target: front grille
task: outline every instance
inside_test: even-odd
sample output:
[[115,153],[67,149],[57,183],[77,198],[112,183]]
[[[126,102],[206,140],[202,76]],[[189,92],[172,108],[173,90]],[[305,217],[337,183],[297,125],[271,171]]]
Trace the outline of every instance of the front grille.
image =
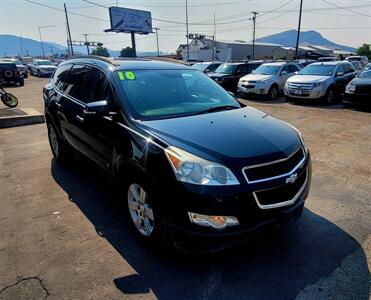
[[371,85],[358,85],[360,86],[356,86],[356,91],[355,91],[356,93],[367,94],[371,94]]
[[288,183],[284,185],[265,190],[262,190],[254,192],[254,197],[257,203],[260,208],[265,209],[284,206],[292,204],[296,201],[305,187],[307,180],[307,170],[305,169],[297,178],[294,183]]
[[245,167],[243,171],[247,179],[248,183],[251,183],[259,181],[266,181],[278,176],[279,177],[284,176],[291,172],[301,165],[304,162],[305,156],[303,148],[300,148],[295,152],[287,158],[279,160],[258,165]]
[[253,88],[256,86],[254,85],[242,84],[243,87],[248,88]]
[[313,84],[309,83],[288,83],[289,90],[291,95],[307,96],[310,94],[313,88]]

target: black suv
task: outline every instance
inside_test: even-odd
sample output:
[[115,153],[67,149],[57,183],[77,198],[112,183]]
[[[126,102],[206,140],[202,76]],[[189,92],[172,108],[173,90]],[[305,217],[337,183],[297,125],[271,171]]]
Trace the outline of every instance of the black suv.
[[0,83],[17,83],[21,86],[25,85],[24,84],[24,79],[17,68],[16,64],[15,63],[5,62],[1,62],[0,60]]
[[225,88],[227,90],[232,92],[236,92],[238,83],[240,78],[250,73],[262,64],[261,60],[256,62],[252,61],[253,62],[241,62],[225,63],[221,65],[212,73],[208,73],[208,76]]
[[299,132],[292,126],[255,109],[243,105],[201,71],[183,65],[141,60],[116,61],[88,56],[70,59],[60,64],[54,75],[43,91],[46,121],[52,153],[58,162],[67,162],[75,149],[83,154],[120,182],[122,197],[136,233],[144,239],[154,241],[170,241],[176,245],[192,237],[203,242],[228,237],[242,236],[265,226],[278,226],[295,221],[302,213],[305,200],[309,192],[311,173],[310,155]]

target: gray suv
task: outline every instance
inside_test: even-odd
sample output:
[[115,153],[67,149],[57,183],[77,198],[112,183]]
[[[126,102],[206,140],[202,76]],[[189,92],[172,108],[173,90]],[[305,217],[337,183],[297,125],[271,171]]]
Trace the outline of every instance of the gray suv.
[[342,61],[336,61],[334,62],[319,62],[311,64],[304,68],[296,75],[288,79],[285,85],[284,91],[285,95],[288,100],[323,99],[329,103],[342,99],[339,97],[344,93],[346,85],[356,76],[356,71],[354,67],[351,63]]

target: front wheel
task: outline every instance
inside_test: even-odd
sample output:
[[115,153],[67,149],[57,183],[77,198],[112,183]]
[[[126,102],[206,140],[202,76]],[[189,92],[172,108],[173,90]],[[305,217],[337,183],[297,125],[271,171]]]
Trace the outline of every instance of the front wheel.
[[270,100],[274,100],[277,99],[277,98],[279,94],[279,90],[277,86],[275,85],[274,85],[269,89],[268,93],[268,97],[269,95]]
[[8,93],[1,95],[1,99],[4,104],[9,107],[12,108],[16,107],[18,105],[18,101],[17,97],[12,94]]
[[40,70],[37,70],[37,76],[40,77],[41,77],[41,75]]
[[150,185],[145,179],[136,178],[127,183],[126,203],[133,227],[137,235],[142,241],[157,245],[168,244],[169,238],[168,238],[166,222],[162,217],[159,208],[156,204],[154,198],[156,197]]

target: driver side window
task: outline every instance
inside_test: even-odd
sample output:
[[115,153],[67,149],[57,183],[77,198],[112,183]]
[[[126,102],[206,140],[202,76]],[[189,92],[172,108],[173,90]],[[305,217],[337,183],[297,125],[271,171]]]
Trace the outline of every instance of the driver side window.
[[105,100],[112,102],[114,98],[113,93],[111,87],[108,82],[107,78],[104,72],[99,69],[95,67],[90,67],[90,68],[84,80],[84,93],[83,102],[87,103]]

